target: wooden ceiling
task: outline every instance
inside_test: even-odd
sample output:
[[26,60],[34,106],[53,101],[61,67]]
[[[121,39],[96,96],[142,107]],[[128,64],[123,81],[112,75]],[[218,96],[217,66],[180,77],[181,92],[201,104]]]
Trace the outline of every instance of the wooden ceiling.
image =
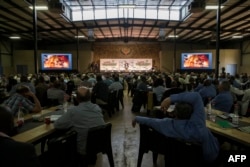
[[[46,43],[72,43],[76,41],[75,35],[80,34],[88,36],[89,29],[93,30],[95,41],[110,41],[114,42],[118,41],[122,41],[126,42],[131,41],[142,41],[159,42],[159,32],[160,30],[164,31],[165,35],[163,42],[168,41],[173,41],[167,36],[175,34],[178,35],[177,41],[184,42],[200,43],[205,42],[211,42],[216,39],[217,10],[205,10],[193,13],[190,17],[183,21],[166,21],[158,20],[134,19],[128,19],[126,25],[122,19],[84,21],[78,22],[71,22],[62,17],[60,10],[53,11],[48,10],[46,11],[37,11],[37,39]],[[17,35],[22,38],[19,40],[34,41],[34,36],[33,12],[29,7],[29,3],[33,0],[0,0],[0,39],[9,39],[9,36]],[[235,41],[236,42],[240,39],[232,39],[232,36],[237,35],[243,35],[243,39],[240,40],[249,40],[250,36],[250,0],[228,0],[223,3],[224,8],[221,9],[220,26],[220,36],[221,42]],[[78,0],[79,3],[88,2],[94,6],[100,1],[105,2],[107,0]],[[159,4],[163,1],[169,1],[167,0],[141,0],[148,5],[157,3]],[[206,0],[206,4],[217,5],[219,0]],[[47,5],[47,0],[36,0],[36,4],[43,4]],[[87,38],[79,40],[90,42]]]

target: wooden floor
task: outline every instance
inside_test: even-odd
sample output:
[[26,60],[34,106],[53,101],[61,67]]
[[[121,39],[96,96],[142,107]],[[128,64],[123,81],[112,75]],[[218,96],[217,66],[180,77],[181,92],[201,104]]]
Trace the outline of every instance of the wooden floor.
[[[115,167],[136,167],[137,165],[137,161],[139,146],[139,128],[138,124],[134,129],[131,124],[132,120],[135,116],[131,111],[132,103],[132,98],[128,96],[126,92],[124,92],[124,110],[123,108],[122,110],[120,106],[120,111],[115,113],[112,117],[113,118],[109,118],[107,114],[105,114],[105,118],[106,122],[111,122],[112,124],[112,144]],[[104,153],[104,155],[99,154],[98,159],[96,165],[90,167],[109,167],[108,157]],[[141,167],[154,167],[152,158],[152,154],[150,151],[148,154],[144,154],[142,163]],[[163,156],[159,155],[158,158],[157,167],[164,167],[164,161]],[[146,115],[146,113],[140,113],[140,115]]]

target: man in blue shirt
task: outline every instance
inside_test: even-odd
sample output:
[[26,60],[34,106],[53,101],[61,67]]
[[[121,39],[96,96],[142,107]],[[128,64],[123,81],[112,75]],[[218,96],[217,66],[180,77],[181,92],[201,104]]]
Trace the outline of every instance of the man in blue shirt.
[[213,108],[220,111],[229,113],[230,112],[234,101],[233,98],[232,93],[230,91],[230,82],[228,81],[222,81],[218,88],[219,92],[220,93],[216,96],[215,97],[211,102]]
[[215,97],[216,95],[216,89],[214,85],[212,85],[210,80],[206,79],[204,82],[203,87],[198,91],[200,94],[203,100],[204,103],[204,107],[208,102],[210,98],[211,99]]
[[187,103],[191,105],[194,111],[190,112],[187,109],[185,113],[181,112],[184,110],[175,110],[176,118],[167,118],[161,119],[151,118],[136,116],[132,123],[133,127],[136,123],[144,124],[151,127],[168,137],[176,138],[185,140],[193,142],[198,142],[202,144],[203,154],[204,160],[211,162],[215,160],[219,153],[219,145],[218,140],[214,137],[210,131],[206,126],[205,117],[205,113],[202,99],[198,92],[186,92],[172,95],[164,100],[161,104],[162,110],[165,112],[172,103],[178,103],[175,105],[183,105],[183,103]]

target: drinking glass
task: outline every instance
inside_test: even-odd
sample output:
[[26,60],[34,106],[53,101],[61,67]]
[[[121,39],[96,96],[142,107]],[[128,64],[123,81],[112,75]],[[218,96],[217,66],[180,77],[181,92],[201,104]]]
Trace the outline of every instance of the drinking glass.
[[18,127],[22,127],[24,123],[24,115],[20,106],[18,111],[17,118],[17,125]]

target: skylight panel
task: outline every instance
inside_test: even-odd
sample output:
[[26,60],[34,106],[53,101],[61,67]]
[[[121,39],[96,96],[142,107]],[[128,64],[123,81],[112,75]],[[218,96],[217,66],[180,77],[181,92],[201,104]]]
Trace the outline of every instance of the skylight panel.
[[117,9],[107,9],[107,19],[116,18],[118,18],[118,14]]
[[134,10],[132,9],[128,9],[128,13],[129,11],[128,16],[130,18],[134,18]]
[[99,10],[95,10],[95,19],[106,19],[106,10],[104,9],[97,9]]
[[[188,6],[189,0],[173,1],[161,1],[160,6],[152,4],[155,3],[151,1],[139,0],[141,1],[133,0],[122,0],[120,1],[113,1],[118,3],[113,4],[107,3],[106,6],[99,3],[90,5],[87,2],[83,1],[81,6],[76,6],[80,4],[73,4],[63,1],[65,9],[63,15],[72,21],[81,21],[107,19],[131,18],[134,19],[149,19],[170,20],[179,21],[184,19],[189,13]],[[130,4],[137,5],[135,8],[119,8],[119,4],[122,5]]]
[[82,17],[82,13],[77,11],[76,12],[72,12],[72,18],[70,18],[74,21],[79,21],[83,19]]
[[83,20],[94,20],[94,12],[92,11],[84,11],[83,14]]
[[146,12],[146,18],[151,19],[157,19],[157,10],[147,9]]
[[146,18],[145,14],[145,10],[141,9],[134,9],[134,16],[135,18],[144,19]]
[[169,11],[167,10],[158,10],[158,19],[163,20],[169,20],[170,19],[169,15]]
[[170,12],[170,20],[180,20],[180,12],[178,11],[173,10],[171,11]]

